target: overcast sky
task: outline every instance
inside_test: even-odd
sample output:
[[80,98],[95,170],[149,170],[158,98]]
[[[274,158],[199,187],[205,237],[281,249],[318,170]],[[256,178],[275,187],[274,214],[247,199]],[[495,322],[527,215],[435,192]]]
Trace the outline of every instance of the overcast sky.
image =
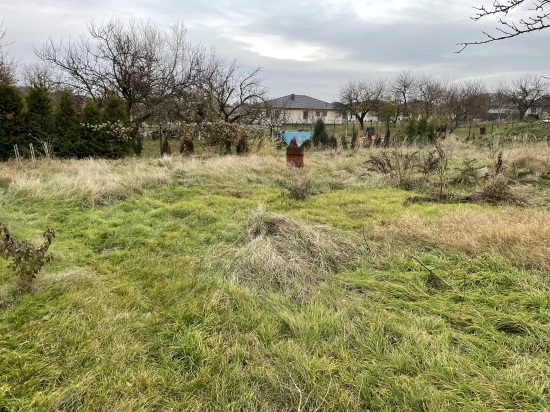
[[13,42],[10,54],[24,62],[36,60],[31,45],[39,46],[51,36],[56,41],[78,36],[86,31],[86,22],[112,19],[149,18],[163,28],[176,21],[183,21],[187,28],[189,41],[213,47],[224,57],[239,60],[245,69],[258,65],[263,66],[262,74],[273,98],[291,93],[304,94],[326,101],[336,101],[340,84],[352,79],[390,78],[402,70],[436,75],[451,81],[476,78],[491,84],[529,72],[549,75],[550,68],[550,30],[482,46],[471,46],[458,55],[456,43],[483,39],[482,30],[494,31],[496,19],[474,22],[468,18],[475,13],[471,6],[492,3],[486,0],[319,0],[315,1],[297,0],[256,1],[250,0],[214,0],[197,2],[188,0],[86,0],[0,0],[0,17],[4,22],[8,40]]

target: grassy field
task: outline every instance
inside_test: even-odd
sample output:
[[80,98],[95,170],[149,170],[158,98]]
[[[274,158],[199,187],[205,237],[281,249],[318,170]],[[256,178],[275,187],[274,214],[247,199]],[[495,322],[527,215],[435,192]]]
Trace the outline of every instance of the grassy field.
[[[550,150],[547,143],[512,144],[507,146],[466,144],[452,137],[442,144],[448,167],[439,174],[421,174],[417,169],[383,174],[368,159],[382,155],[382,149],[306,153],[304,170],[287,169],[283,152],[268,146],[243,157],[219,156],[199,146],[194,157],[155,158],[158,142],[147,141],[143,158],[0,164],[0,221],[8,224],[14,236],[40,243],[40,234],[50,225],[58,232],[50,250],[56,255],[26,292],[11,271],[0,263],[0,411],[368,411],[437,411],[550,410],[550,391]],[[467,170],[488,166],[492,174],[502,150],[503,167],[499,175],[475,180]],[[396,156],[417,152],[424,162],[431,148],[394,148]],[[447,196],[436,201],[416,201],[431,198],[443,179]],[[490,194],[493,187],[500,187],[499,197]]]

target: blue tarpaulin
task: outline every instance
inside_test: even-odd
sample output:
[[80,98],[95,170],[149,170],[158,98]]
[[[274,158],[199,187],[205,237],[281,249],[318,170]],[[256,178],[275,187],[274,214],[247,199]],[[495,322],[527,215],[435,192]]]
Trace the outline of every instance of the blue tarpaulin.
[[284,140],[288,146],[294,137],[296,139],[297,147],[301,147],[304,142],[309,139],[310,139],[312,132],[310,131],[306,132],[292,131],[285,131],[282,135]]

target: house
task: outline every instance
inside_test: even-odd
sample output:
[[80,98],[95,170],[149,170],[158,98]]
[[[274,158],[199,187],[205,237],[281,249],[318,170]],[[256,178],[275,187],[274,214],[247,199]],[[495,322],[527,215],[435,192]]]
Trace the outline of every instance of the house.
[[550,118],[550,96],[547,95],[542,97],[536,102],[534,106],[529,109],[526,115],[533,117],[537,119],[545,120]]
[[[490,107],[487,116],[487,120],[492,121],[500,119],[506,119],[510,118],[517,119],[519,116],[519,111],[517,107],[507,101],[505,97],[498,98],[495,94],[490,94]],[[550,118],[550,96],[546,95],[538,99],[533,106],[528,109],[525,114],[525,117],[531,117],[537,119],[546,119]]]
[[270,123],[274,125],[294,124],[299,125],[313,124],[321,117],[326,124],[341,124],[343,119],[336,107],[335,103],[330,103],[304,95],[292,94],[266,101],[268,109],[267,118]]

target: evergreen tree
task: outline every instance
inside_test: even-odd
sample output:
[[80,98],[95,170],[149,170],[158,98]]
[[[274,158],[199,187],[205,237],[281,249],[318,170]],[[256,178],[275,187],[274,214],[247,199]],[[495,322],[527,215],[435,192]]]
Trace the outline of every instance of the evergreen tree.
[[103,123],[114,123],[121,122],[125,126],[129,126],[129,120],[126,112],[125,103],[123,99],[118,96],[113,92],[108,92],[105,100],[104,105],[102,119]]
[[406,131],[407,141],[410,143],[414,142],[418,134],[418,122],[415,117],[410,117],[407,122]]
[[80,135],[79,124],[73,97],[70,91],[63,91],[60,97],[57,111],[55,117],[55,127],[54,150],[57,155],[64,158],[77,156],[81,157],[86,154],[81,152],[85,151],[85,147],[81,147],[80,140]]
[[97,146],[101,147],[100,142],[96,142],[96,138],[98,134],[97,128],[100,126],[101,115],[98,107],[94,100],[88,99],[83,106],[82,115],[82,124],[80,138],[81,143],[83,147],[82,156],[90,157],[95,156],[98,150]]
[[418,127],[417,132],[420,140],[424,143],[426,136],[428,129],[428,119],[424,116],[422,116],[418,122]]
[[52,142],[54,123],[50,94],[48,88],[42,83],[33,83],[26,98],[27,106],[27,111],[25,117],[25,126],[26,138],[21,140],[21,144],[25,143],[25,145],[31,142],[36,143],[35,139],[45,142]]
[[330,140],[323,121],[322,118],[319,118],[316,123],[314,128],[313,137],[313,142],[314,146],[321,144],[325,146],[329,146],[330,142]]
[[115,158],[122,157],[130,153],[132,146],[129,136],[129,130],[127,130],[129,123],[124,100],[113,92],[108,92],[105,99],[102,117],[102,132],[103,136],[102,140],[104,144],[103,151],[104,156]]
[[82,112],[82,123],[90,125],[97,125],[100,123],[101,117],[99,109],[97,105],[94,100],[88,99],[85,103]]
[[427,124],[426,134],[426,138],[429,144],[430,143],[435,143],[437,139],[437,130],[439,127],[439,123],[438,119],[434,118],[432,118]]
[[23,101],[11,79],[5,75],[0,78],[0,120],[2,123],[1,127],[0,146],[0,161],[6,161],[13,151],[13,145],[18,143],[18,140],[23,132],[21,115],[24,105]]

